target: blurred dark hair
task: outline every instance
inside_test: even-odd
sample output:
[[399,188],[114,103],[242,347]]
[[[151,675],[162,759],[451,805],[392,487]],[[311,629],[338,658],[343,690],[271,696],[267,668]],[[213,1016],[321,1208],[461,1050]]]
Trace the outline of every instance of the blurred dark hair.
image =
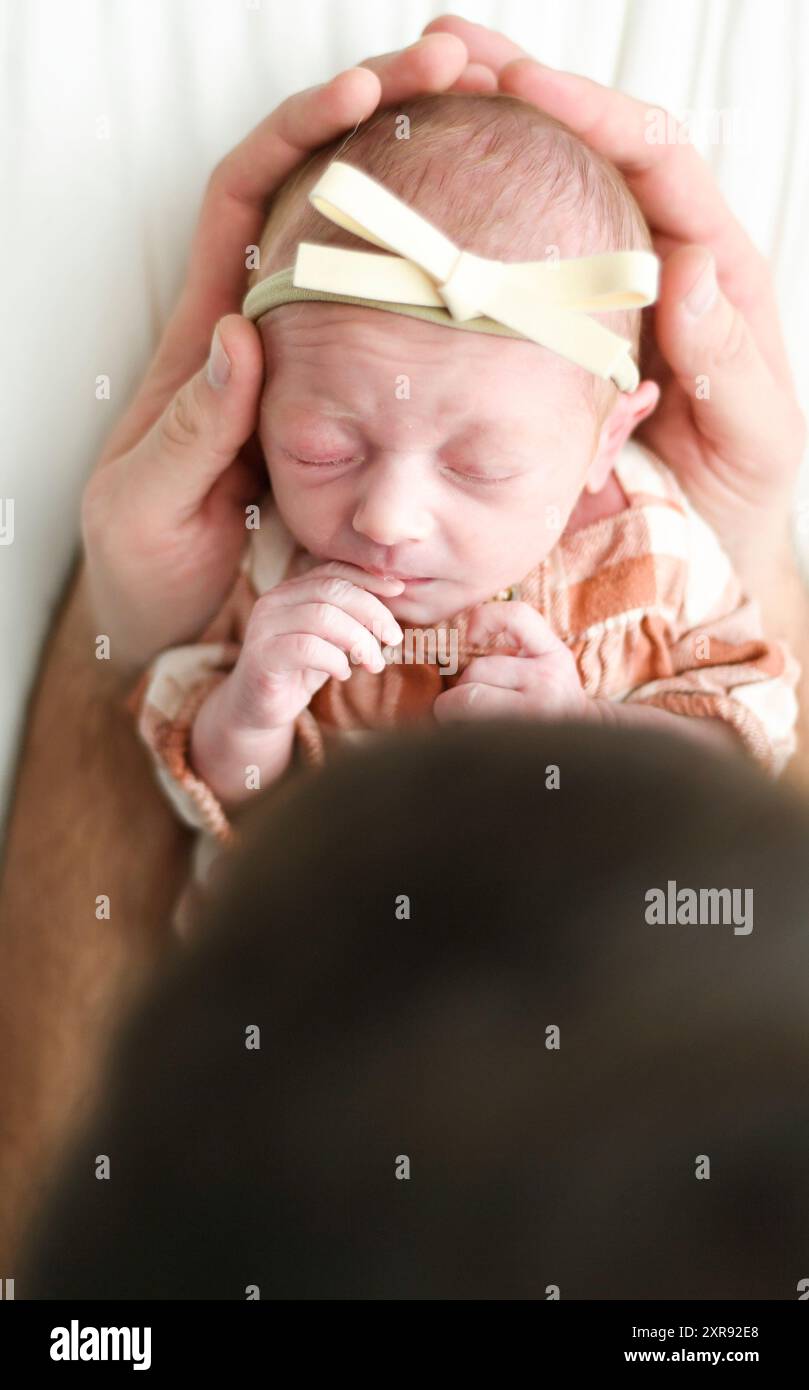
[[[78,1142],[33,1235],[16,1293],[21,1298],[242,1299],[253,1284],[264,1298],[541,1298],[556,1284],[563,1299],[795,1299],[797,1280],[809,1276],[809,1055],[807,1048],[809,809],[796,793],[770,781],[745,759],[714,755],[674,737],[578,726],[502,722],[396,733],[276,787],[248,818],[246,849],[233,862],[193,946],[183,951],[118,1037],[103,1104]],[[679,886],[754,889],[754,930],[738,936],[731,925],[647,925],[646,892],[670,880]],[[110,1180],[95,1178],[95,1155],[110,1156]],[[250,1025],[260,1027],[260,1051],[244,1046]],[[699,1155],[710,1158],[710,1179],[694,1176]],[[561,1029],[560,1049],[546,1048],[546,1029]],[[550,765],[559,766],[560,788],[545,786]],[[402,1155],[410,1159],[409,1179],[395,1176]]]

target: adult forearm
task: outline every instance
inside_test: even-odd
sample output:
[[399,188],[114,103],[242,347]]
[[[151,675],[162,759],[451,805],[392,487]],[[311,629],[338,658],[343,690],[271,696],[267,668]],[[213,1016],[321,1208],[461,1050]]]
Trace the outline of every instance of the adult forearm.
[[148,979],[170,941],[168,915],[186,870],[189,836],[168,809],[120,699],[121,690],[107,662],[97,660],[94,628],[81,571],[70,585],[43,660],[21,753],[0,889],[0,1271],[13,1277],[15,1250],[59,1158],[63,1144],[91,1106],[108,1040],[122,1013]]

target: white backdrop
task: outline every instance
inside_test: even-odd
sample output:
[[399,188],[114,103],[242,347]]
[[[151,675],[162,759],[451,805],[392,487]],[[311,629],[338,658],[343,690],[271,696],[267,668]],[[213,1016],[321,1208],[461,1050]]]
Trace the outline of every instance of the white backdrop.
[[[3,226],[2,422],[0,496],[15,501],[15,540],[0,550],[0,812],[7,798],[25,706],[41,646],[76,546],[81,490],[101,443],[145,369],[176,299],[205,181],[216,161],[283,98],[367,57],[415,41],[423,25],[452,6],[415,0],[0,0]],[[588,75],[682,115],[695,112],[694,141],[710,160],[729,203],[773,264],[791,355],[805,410],[809,414],[809,96],[809,5],[802,0],[459,0],[455,13],[497,27],[544,62]],[[723,111],[730,140],[712,139],[710,112]],[[95,401],[95,379],[102,373],[111,377],[112,400]],[[807,469],[799,493],[809,500]]]

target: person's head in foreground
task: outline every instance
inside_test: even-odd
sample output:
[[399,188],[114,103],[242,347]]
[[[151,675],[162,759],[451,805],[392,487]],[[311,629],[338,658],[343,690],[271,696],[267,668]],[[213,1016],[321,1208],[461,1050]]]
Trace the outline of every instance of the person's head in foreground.
[[[278,509],[299,544],[321,562],[337,560],[406,577],[412,582],[387,605],[398,619],[423,624],[448,617],[521,578],[553,548],[584,491],[601,492],[625,439],[657,403],[658,387],[645,381],[629,394],[533,341],[460,330],[361,305],[318,302],[282,304],[258,319],[268,368],[258,431]],[[260,265],[250,276],[250,287],[293,264],[300,241],[373,252],[374,246],[322,216],[306,196],[328,165],[339,158],[372,177],[468,252],[505,261],[556,261],[614,251],[649,250],[652,241],[639,209],[618,171],[559,123],[515,97],[451,95],[423,97],[408,104],[409,138],[401,139],[401,114],[390,108],[314,155],[276,195],[262,238]],[[598,322],[631,341],[637,359],[641,314],[637,308],[598,315]]]
[[[69,1158],[60,1186],[42,1216],[16,1290],[22,1298],[417,1298],[796,1299],[809,1275],[809,1059],[806,1048],[806,982],[809,977],[807,805],[754,769],[652,734],[518,722],[401,734],[278,787],[251,815],[245,852],[234,859],[192,951],[183,954],[124,1030],[109,1072],[106,1099]],[[670,895],[684,918],[687,893],[715,889],[719,920],[663,922]],[[98,1178],[99,1154],[109,1156],[109,1180]]]

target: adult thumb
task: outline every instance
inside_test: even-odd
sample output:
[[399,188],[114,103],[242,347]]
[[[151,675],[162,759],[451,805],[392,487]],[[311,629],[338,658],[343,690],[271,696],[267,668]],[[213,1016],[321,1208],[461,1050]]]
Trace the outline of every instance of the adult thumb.
[[689,400],[695,424],[707,441],[724,452],[730,447],[744,458],[756,453],[772,439],[772,422],[769,409],[762,407],[778,388],[741,312],[727,299],[718,283],[714,258],[709,249],[694,245],[678,248],[664,261],[655,324],[658,346]]
[[139,491],[145,505],[161,506],[161,516],[186,513],[199,506],[254,432],[264,369],[264,361],[260,335],[252,323],[237,313],[224,316],[214,330],[207,364],[179,389],[129,459],[138,471]]

